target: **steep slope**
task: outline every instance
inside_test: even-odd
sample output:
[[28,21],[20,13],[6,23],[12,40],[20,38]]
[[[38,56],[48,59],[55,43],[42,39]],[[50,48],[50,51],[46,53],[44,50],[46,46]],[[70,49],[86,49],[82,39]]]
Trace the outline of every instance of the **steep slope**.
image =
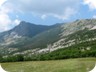
[[[42,25],[37,25],[22,21],[19,25],[12,29],[8,31],[4,32],[0,34],[0,48],[1,52],[2,50],[6,52],[3,54],[7,53],[5,54],[10,53],[16,51],[16,52],[20,51],[24,50],[23,51],[27,49],[27,50],[29,49],[33,49],[33,48],[35,49],[36,47],[40,48],[44,47],[43,48],[48,44],[46,43],[52,43],[56,41],[57,39],[55,38],[56,34],[59,38],[59,34],[58,36],[60,30],[56,27],[62,26],[58,24],[50,26]],[[47,39],[51,37],[51,36],[55,39],[54,40],[46,41],[46,39],[49,40]],[[51,33],[52,35],[50,36]],[[41,43],[40,41],[41,38]],[[31,46],[32,44],[32,48]]]
[[9,31],[13,32],[12,31],[16,32],[19,36],[30,37],[32,37],[38,34],[51,28],[53,28],[51,26],[41,25],[37,25],[30,23],[22,21],[20,24],[11,30]]
[[68,36],[66,35],[71,34],[75,32],[80,30],[84,30],[86,28],[90,29],[94,27],[95,25],[96,27],[96,19],[84,19],[80,20],[77,20],[73,22],[72,22],[62,25],[63,31],[62,35],[64,36]]
[[18,43],[13,45],[12,43],[9,47],[14,47],[12,48],[19,47],[19,49],[23,50],[27,49],[31,49],[40,48],[41,49],[42,48],[46,48],[48,44],[52,44],[60,39],[61,35],[60,34],[62,33],[61,29],[61,25],[59,25],[59,26],[46,31],[39,34],[30,39],[27,39],[25,43],[23,42],[25,45],[22,45],[22,43],[19,45]]
[[[19,25],[12,29],[8,31],[0,33],[0,42],[2,45],[5,44],[6,45],[16,42],[16,40],[20,39],[20,40],[24,39],[23,40],[26,38],[31,38],[38,34],[50,29],[55,27],[55,25],[51,26],[41,25],[36,25],[28,22],[22,21]],[[4,44],[2,44],[2,43],[3,43]]]
[[[78,40],[86,40],[84,38],[87,37],[88,40],[91,36],[92,39],[93,36],[92,35],[96,34],[94,32],[96,25],[96,19],[86,19],[84,20],[77,20],[73,22],[62,25],[62,31],[61,35],[62,37],[59,41],[55,42],[53,46],[56,47],[60,47],[58,46],[63,47],[61,46],[65,47],[68,46],[66,45],[70,43],[70,45],[75,43],[73,42],[76,42]],[[87,36],[88,32],[90,35]],[[86,33],[87,33],[87,34],[86,35]],[[80,37],[81,37],[81,38],[80,39]],[[77,38],[78,38],[78,39],[77,40]],[[84,36],[85,36],[85,37],[84,37]]]
[[40,33],[49,29],[53,27],[54,26],[50,26],[40,25],[36,25],[28,22],[22,21],[21,21],[19,25],[12,29],[8,31],[4,32],[3,31],[0,35],[1,38],[8,35],[8,36],[13,35],[14,36],[15,35],[27,37],[32,37]]

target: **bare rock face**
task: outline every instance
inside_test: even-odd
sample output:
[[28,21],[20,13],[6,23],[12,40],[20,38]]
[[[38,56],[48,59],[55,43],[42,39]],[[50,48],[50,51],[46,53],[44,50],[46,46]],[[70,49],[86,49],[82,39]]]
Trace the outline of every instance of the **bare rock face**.
[[75,32],[80,30],[84,30],[86,28],[90,29],[94,27],[96,24],[96,20],[94,19],[86,19],[84,20],[77,20],[73,22],[62,25],[63,33],[62,34],[63,36],[74,33]]

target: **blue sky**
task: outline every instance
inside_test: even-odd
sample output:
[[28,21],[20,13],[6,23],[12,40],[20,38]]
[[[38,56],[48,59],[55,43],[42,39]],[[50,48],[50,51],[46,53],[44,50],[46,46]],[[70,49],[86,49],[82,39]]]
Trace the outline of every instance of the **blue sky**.
[[57,23],[62,23],[69,22],[79,19],[89,19],[96,18],[96,0],[0,0],[0,32],[8,30],[12,28],[20,23],[20,21],[25,21],[37,24],[47,25],[51,25]]

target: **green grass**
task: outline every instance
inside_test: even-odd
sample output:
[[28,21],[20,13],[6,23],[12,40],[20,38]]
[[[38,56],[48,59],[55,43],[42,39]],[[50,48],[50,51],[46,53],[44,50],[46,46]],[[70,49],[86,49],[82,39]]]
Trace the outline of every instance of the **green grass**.
[[10,72],[87,72],[93,68],[95,64],[96,60],[96,58],[80,58],[76,59],[72,59],[60,60],[46,61],[37,61],[23,62],[8,63],[2,63],[2,67],[6,70]]

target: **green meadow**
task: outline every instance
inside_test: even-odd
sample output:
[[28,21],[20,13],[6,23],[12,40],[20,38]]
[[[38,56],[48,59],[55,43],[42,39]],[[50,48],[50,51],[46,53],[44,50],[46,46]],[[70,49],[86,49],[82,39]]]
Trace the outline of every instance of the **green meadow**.
[[1,63],[2,67],[9,72],[87,72],[91,70],[93,68],[94,68],[96,62],[96,58],[76,58],[78,59],[73,59],[59,60],[45,61],[35,61],[21,62],[6,63]]

